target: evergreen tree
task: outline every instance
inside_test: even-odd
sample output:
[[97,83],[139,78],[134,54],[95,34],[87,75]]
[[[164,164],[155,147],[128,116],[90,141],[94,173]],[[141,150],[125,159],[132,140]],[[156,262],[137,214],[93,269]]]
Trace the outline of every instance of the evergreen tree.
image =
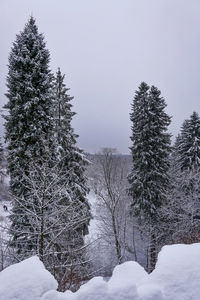
[[86,196],[88,190],[84,173],[87,162],[82,152],[76,145],[77,136],[74,132],[71,123],[74,114],[71,110],[71,97],[67,95],[67,90],[64,83],[64,78],[59,69],[54,85],[52,76],[49,67],[49,53],[45,46],[43,35],[39,34],[35,21],[31,16],[24,29],[17,37],[9,57],[9,71],[7,79],[8,92],[7,96],[9,100],[5,108],[9,109],[6,117],[6,139],[8,143],[8,169],[11,177],[10,188],[14,199],[12,208],[10,233],[12,237],[10,245],[15,247],[19,260],[36,253],[59,281],[59,290],[65,290],[67,283],[69,289],[71,282],[74,272],[76,279],[81,276],[76,271],[77,267],[84,264],[83,260],[84,236],[88,231],[88,225],[91,217],[89,205]]
[[198,169],[200,166],[200,118],[198,114],[199,113],[194,112],[193,113],[190,118],[190,119],[184,121],[181,131],[179,144],[177,148],[176,146],[176,151],[178,155],[178,159],[180,168],[182,171],[187,170],[191,170]]
[[[88,163],[84,156],[82,151],[77,147],[76,142],[78,135],[75,134],[71,125],[72,117],[76,114],[71,111],[71,101],[74,97],[70,97],[67,93],[69,89],[65,85],[64,80],[65,76],[61,74],[60,68],[56,75],[55,86],[54,105],[55,135],[57,150],[57,158],[60,171],[60,185],[62,186],[63,200],[62,205],[69,207],[73,207],[74,214],[66,214],[65,219],[65,223],[74,223],[73,227],[69,226],[69,228],[64,231],[60,238],[61,242],[57,246],[57,251],[65,253],[57,264],[60,264],[59,273],[59,290],[65,290],[67,282],[68,286],[70,281],[75,279],[70,277],[72,273],[69,267],[66,269],[66,264],[72,266],[74,277],[79,277],[80,268],[84,260],[84,251],[81,250],[84,244],[84,235],[88,233],[88,226],[91,218],[90,209],[86,196],[88,192],[85,175],[84,174],[85,168]],[[79,216],[77,222],[77,215]]]
[[[32,196],[32,192],[26,179],[29,175],[30,171],[30,161],[33,161],[35,165],[42,165],[43,157],[46,151],[46,146],[49,139],[52,128],[52,117],[50,112],[50,108],[52,104],[52,88],[51,86],[52,76],[49,69],[49,61],[50,57],[49,52],[46,48],[43,35],[38,33],[38,29],[32,16],[22,32],[16,36],[16,40],[13,44],[9,58],[7,82],[8,93],[7,91],[8,102],[5,106],[9,114],[5,117],[6,139],[8,143],[8,168],[10,175],[10,188],[13,196],[20,201],[14,201],[11,217],[11,226],[12,244],[17,250],[17,252],[21,257],[28,256],[35,251],[36,243],[36,236],[30,234],[33,230],[26,212],[33,205],[28,201]],[[20,199],[27,199],[22,205]]]
[[128,192],[132,199],[132,213],[137,217],[139,224],[145,226],[145,236],[147,233],[149,240],[149,258],[150,264],[146,267],[150,272],[154,267],[156,262],[156,258],[158,250],[156,244],[160,219],[159,208],[166,202],[166,193],[169,182],[168,174],[170,146],[170,135],[166,132],[167,128],[170,123],[170,117],[164,112],[166,105],[165,100],[160,96],[161,92],[157,88],[153,86],[151,88],[145,83],[143,81],[136,92],[132,106],[132,113],[130,114],[132,125],[132,134],[131,139],[133,144],[131,148],[133,164],[132,170],[128,177],[130,185]]
[[55,86],[55,95],[54,106],[55,116],[54,118],[56,122],[55,132],[57,148],[58,159],[60,166],[60,168],[67,179],[69,191],[72,199],[80,201],[86,209],[86,213],[85,217],[87,216],[83,229],[84,234],[88,233],[87,225],[89,224],[90,216],[88,202],[86,196],[89,191],[86,182],[86,178],[84,174],[85,169],[88,164],[88,162],[84,155],[82,150],[77,147],[76,142],[78,135],[74,133],[74,131],[71,125],[72,117],[76,114],[70,110],[72,106],[70,102],[73,98],[68,95],[67,92],[69,89],[65,87],[64,80],[65,76],[60,73],[60,68],[57,73],[56,81]]
[[133,103],[131,116],[132,128],[132,134],[131,139],[133,144],[131,148],[133,163],[132,171],[128,177],[130,185],[129,194],[132,198],[133,202],[132,206],[134,213],[143,216],[151,221],[157,219],[157,210],[166,199],[166,189],[168,185],[168,177],[167,173],[169,166],[170,140],[170,135],[166,132],[167,128],[170,123],[170,117],[166,114],[164,110],[166,106],[164,98],[160,96],[160,92],[157,88],[153,86],[150,88],[147,84],[143,82],[136,93]]
[[174,242],[182,242],[186,243],[195,242],[199,242],[200,218],[200,207],[199,203],[200,197],[200,189],[199,187],[200,181],[200,119],[197,113],[194,112],[189,119],[184,121],[179,135],[176,140],[172,155],[171,173],[172,181],[172,190],[170,194],[170,201],[168,210],[170,213],[172,221],[171,223],[174,227]]

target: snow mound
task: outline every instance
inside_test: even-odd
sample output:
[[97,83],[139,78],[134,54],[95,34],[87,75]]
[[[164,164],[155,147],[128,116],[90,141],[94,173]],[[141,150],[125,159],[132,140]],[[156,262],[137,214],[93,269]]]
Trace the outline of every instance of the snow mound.
[[92,300],[101,300],[99,299],[109,300],[111,299],[108,294],[107,289],[107,282],[101,277],[95,277],[92,279],[87,283],[81,286],[79,290],[75,293],[76,297],[74,298],[72,298],[72,300],[76,299],[77,300],[85,300],[83,299]]
[[137,262],[133,261],[129,261],[115,267],[111,278],[108,283],[110,289],[121,289],[134,284],[136,285],[140,283],[143,280],[148,277],[148,275],[144,269],[144,268],[140,266]]
[[52,289],[57,289],[57,283],[53,276],[46,270],[41,262],[38,257],[34,256],[21,262],[17,264],[12,265],[3,270],[0,274],[0,300],[40,300],[42,295],[48,291]]
[[180,245],[180,244],[168,246],[164,246],[158,256],[158,261],[155,270],[150,274],[148,279],[146,282],[151,285],[155,284],[161,288],[163,295],[164,300],[200,300],[200,243],[190,245]]
[[144,278],[148,277],[148,275],[142,267],[137,263],[133,261],[129,261],[115,267],[113,274],[111,278],[108,282],[108,292],[111,296],[112,294],[112,299],[117,299],[121,300],[126,299],[138,299],[137,287],[136,287]]
[[75,293],[68,291],[64,293],[60,293],[56,291],[57,284],[53,277],[45,269],[43,265],[37,257],[30,258],[18,264],[12,265],[0,273],[0,299],[3,300],[200,300],[200,244],[188,245],[175,245],[163,247],[158,257],[158,261],[155,269],[149,276],[140,265],[135,262],[127,262],[116,267],[111,278],[107,283],[102,277],[95,277],[85,284]]

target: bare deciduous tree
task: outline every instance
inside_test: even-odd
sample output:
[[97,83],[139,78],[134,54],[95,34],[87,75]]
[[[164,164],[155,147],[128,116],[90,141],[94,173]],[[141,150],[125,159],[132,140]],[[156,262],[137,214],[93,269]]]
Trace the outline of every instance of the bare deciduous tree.
[[[110,262],[112,261],[113,266],[127,260],[126,255],[127,251],[133,255],[133,248],[128,240],[127,233],[129,232],[126,227],[130,226],[129,205],[129,199],[126,192],[127,187],[128,161],[127,157],[117,153],[116,149],[108,148],[103,148],[100,152],[93,157],[93,174],[91,174],[92,179],[91,182],[91,186],[97,200],[95,204],[96,208],[96,218],[98,222],[98,237],[100,237],[98,243],[102,249],[107,248],[107,252],[106,254]],[[109,254],[110,249],[111,253]]]

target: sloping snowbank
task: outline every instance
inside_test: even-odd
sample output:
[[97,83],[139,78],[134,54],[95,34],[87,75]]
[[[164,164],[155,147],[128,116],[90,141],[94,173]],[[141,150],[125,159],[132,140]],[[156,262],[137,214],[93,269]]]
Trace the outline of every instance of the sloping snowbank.
[[83,286],[75,293],[68,291],[64,293],[60,293],[56,291],[56,283],[52,276],[45,270],[42,264],[37,257],[33,257],[15,265],[9,267],[0,273],[0,300],[82,300],[174,300],[200,300],[200,243],[189,245],[179,245],[165,246],[160,253],[158,259],[155,269],[149,276],[140,265],[135,262],[127,262],[116,267],[111,278],[108,282],[104,281],[102,277],[95,277]]
[[163,294],[163,299],[172,300],[200,300],[200,243],[189,245],[175,245],[167,246],[163,247],[158,257],[158,261],[155,269],[149,276],[148,280],[148,284],[155,284],[161,287]]
[[39,258],[34,256],[21,262],[17,264],[12,265],[0,272],[0,300],[40,300],[43,294],[52,289],[57,289],[57,283],[53,276],[45,269],[42,263]]

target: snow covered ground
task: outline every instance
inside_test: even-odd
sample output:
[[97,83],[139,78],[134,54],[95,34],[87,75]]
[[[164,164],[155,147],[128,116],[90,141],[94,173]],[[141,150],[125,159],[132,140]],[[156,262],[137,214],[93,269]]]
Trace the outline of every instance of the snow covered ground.
[[8,217],[10,213],[11,206],[11,202],[9,201],[0,201],[0,236],[4,237],[4,239],[5,239],[9,238],[7,236],[7,232],[6,227],[7,229],[9,225],[9,221]]
[[189,245],[177,245],[165,246],[160,253],[158,259],[155,269],[149,276],[140,265],[132,261],[127,262],[116,267],[111,278],[108,282],[104,281],[102,277],[96,277],[85,284],[75,293],[68,291],[64,293],[60,293],[56,291],[56,281],[52,276],[44,267],[37,257],[30,258],[20,263],[11,266],[4,270],[0,274],[0,299],[3,300],[93,300],[184,300],[200,300],[200,243]]
[[93,219],[90,220],[89,228],[89,235],[86,235],[85,237],[87,242],[88,238],[91,241],[96,240],[94,239],[98,238],[98,223],[99,223],[96,217],[96,204],[97,200],[95,195],[91,190],[87,197],[89,203],[91,207],[91,212],[93,216]]
[[37,257],[32,257],[20,263],[10,266],[4,270],[0,274],[0,299],[3,300],[40,300],[42,295],[49,290],[56,289],[57,285],[56,281],[52,275],[45,269],[42,263]]
[[[6,260],[8,248],[7,247],[7,241],[9,237],[8,235],[9,221],[8,217],[10,212],[11,206],[11,202],[9,201],[2,201],[0,198],[0,271],[5,268],[8,264],[7,260]],[[1,297],[0,299],[1,300]]]

